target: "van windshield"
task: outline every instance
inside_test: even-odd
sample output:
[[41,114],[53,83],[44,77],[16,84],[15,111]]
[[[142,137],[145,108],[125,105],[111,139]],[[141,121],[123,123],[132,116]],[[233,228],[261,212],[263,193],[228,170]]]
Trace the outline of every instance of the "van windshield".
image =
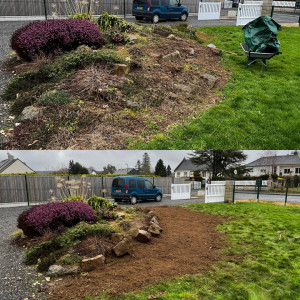
[[123,178],[115,178],[112,183],[112,187],[119,188],[124,188],[125,186],[125,179]]
[[136,4],[147,4],[147,0],[134,0],[133,3]]

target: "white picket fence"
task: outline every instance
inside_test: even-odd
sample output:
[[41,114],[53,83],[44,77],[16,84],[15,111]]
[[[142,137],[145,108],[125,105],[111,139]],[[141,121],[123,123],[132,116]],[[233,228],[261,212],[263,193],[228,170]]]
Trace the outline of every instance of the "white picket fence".
[[296,4],[296,2],[294,1],[273,1],[272,4],[272,6],[281,7],[290,7],[294,8]]
[[221,2],[199,2],[198,19],[199,20],[211,20],[220,19],[221,6]]
[[233,1],[224,1],[224,9],[228,9],[232,8]]
[[[238,186],[254,186],[256,185],[256,181],[255,180],[251,180],[247,181],[244,180],[240,181],[235,181],[235,185]],[[267,182],[268,182],[267,180],[263,180],[262,183],[263,186],[267,186]]]
[[202,182],[200,181],[194,181],[193,184],[193,188],[196,189],[201,189]]
[[216,183],[206,184],[205,191],[205,203],[222,202],[224,202],[225,190],[225,181],[224,181],[220,183]]
[[171,187],[171,200],[189,200],[191,197],[191,184],[172,184]]
[[261,16],[262,6],[262,1],[258,1],[257,0],[258,4],[239,4],[238,9],[237,20],[236,24],[237,26],[241,25],[245,25],[248,23]]

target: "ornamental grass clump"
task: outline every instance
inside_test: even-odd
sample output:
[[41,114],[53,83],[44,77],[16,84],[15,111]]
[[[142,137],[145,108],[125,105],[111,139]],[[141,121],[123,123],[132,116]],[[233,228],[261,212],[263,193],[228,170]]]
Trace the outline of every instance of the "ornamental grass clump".
[[86,45],[90,47],[100,48],[102,44],[102,37],[97,26],[92,22],[88,20],[76,19],[58,20],[41,21],[29,24],[17,30],[13,35],[11,39],[11,47],[24,61],[31,61],[38,55],[55,56],[75,49],[81,45]]
[[69,201],[67,202],[59,202],[44,204],[30,208],[19,215],[18,220],[18,228],[22,229],[25,235],[30,237],[43,235],[46,231],[62,231],[66,227],[71,227],[82,221],[89,222],[95,222],[95,214],[90,206],[86,203],[81,202],[77,201]]

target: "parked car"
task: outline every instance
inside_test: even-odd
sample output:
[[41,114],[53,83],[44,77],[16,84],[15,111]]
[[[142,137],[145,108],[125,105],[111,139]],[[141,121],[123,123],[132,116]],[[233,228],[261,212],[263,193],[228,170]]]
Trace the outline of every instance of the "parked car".
[[182,21],[186,21],[188,17],[188,8],[180,3],[180,0],[133,0],[133,4],[132,15],[135,16],[136,20],[149,19],[154,23],[158,23],[162,19],[178,19]]
[[230,0],[233,2],[232,7],[238,7],[239,5],[239,3],[243,3],[245,1],[237,0]]
[[116,202],[124,200],[127,200],[131,202],[131,204],[136,204],[138,200],[152,200],[161,201],[163,196],[162,190],[153,185],[148,179],[141,177],[123,176],[113,177],[112,186],[112,197]]

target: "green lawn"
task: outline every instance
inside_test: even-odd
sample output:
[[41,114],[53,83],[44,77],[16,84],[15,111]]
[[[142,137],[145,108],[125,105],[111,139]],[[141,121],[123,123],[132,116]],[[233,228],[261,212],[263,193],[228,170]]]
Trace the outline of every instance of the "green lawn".
[[[224,260],[213,266],[212,271],[202,275],[191,275],[160,282],[156,285],[144,289],[138,294],[131,293],[124,296],[120,296],[116,299],[201,299],[241,299],[262,300],[287,299],[291,300],[300,299],[300,208],[292,207],[283,207],[274,205],[251,203],[241,204],[211,204],[191,205],[185,206],[189,209],[229,217],[230,220],[218,226],[218,230],[227,234],[227,247],[221,251],[224,255]],[[277,231],[286,231],[281,240]],[[148,298],[150,294],[158,298]],[[87,297],[85,299],[98,299]]]
[[229,82],[223,89],[223,101],[216,106],[201,113],[185,125],[180,125],[154,137],[154,139],[147,144],[139,142],[133,147],[137,149],[182,149],[293,149],[298,147],[300,143],[300,62],[300,28],[283,28],[278,36],[283,54],[275,57],[267,61],[268,71],[265,71],[260,63],[250,66],[248,70],[245,68],[246,58],[239,44],[244,41],[243,33],[240,27],[210,27],[198,29],[211,37],[211,42],[221,49],[236,53],[239,55],[232,55],[224,52],[222,56],[222,62],[225,68],[231,70],[232,76]]

